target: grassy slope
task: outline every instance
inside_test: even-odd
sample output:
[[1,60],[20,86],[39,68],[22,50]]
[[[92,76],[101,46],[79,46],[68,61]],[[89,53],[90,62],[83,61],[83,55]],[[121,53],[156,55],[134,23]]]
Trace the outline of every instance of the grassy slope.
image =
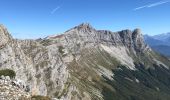
[[[81,57],[79,61],[74,60],[69,66],[69,69],[72,77],[71,78],[72,82],[76,85],[81,92],[86,91],[90,94],[93,100],[98,100],[102,99],[109,100],[169,100],[170,98],[169,94],[170,92],[170,70],[169,70],[162,66],[163,65],[158,66],[154,64],[153,58],[155,58],[159,60],[167,65],[170,65],[170,64],[166,57],[160,55],[156,53],[152,52],[144,53],[146,54],[139,53],[136,57],[133,55],[134,60],[135,58],[136,66],[137,70],[134,71],[130,70],[123,66],[120,66],[120,64],[116,59],[112,57],[106,52],[99,49],[89,49],[82,51]],[[107,69],[112,71],[114,73],[113,80],[111,80],[105,76],[101,77],[100,75],[96,73],[96,70],[101,68],[98,66],[102,66]],[[96,90],[101,92],[101,93],[104,97],[101,96],[96,93]],[[118,65],[119,69],[115,69],[118,67]]]
[[103,99],[101,93],[102,92],[104,87],[111,88],[112,91],[113,89],[110,85],[105,82],[104,78],[103,78],[95,71],[100,70],[101,67],[98,66],[101,66],[109,70],[116,68],[119,64],[119,63],[116,59],[112,57],[107,53],[101,50],[97,49],[85,49],[87,50],[83,50],[81,56],[80,60],[76,61],[75,59],[72,63],[69,64],[69,69],[72,77],[71,78],[72,81],[78,88],[82,93],[81,93],[82,95],[84,91],[88,92],[91,96],[93,100],[98,100]]
[[111,90],[109,89],[104,89],[103,91],[104,99],[107,100],[169,100],[170,98],[169,94],[170,92],[170,70],[168,70],[163,67],[159,67],[155,65],[154,69],[145,69],[143,65],[142,64],[140,65],[136,65],[136,68],[139,69],[135,71],[129,70],[125,67],[124,66],[120,66],[120,68],[123,70],[113,70],[114,76],[114,81],[112,81],[105,77],[107,83],[111,85],[112,87],[116,89],[116,92],[109,91]]
[[154,60],[152,59],[156,59],[160,61],[169,67],[170,65],[170,64],[169,60],[165,57],[155,52],[151,51],[150,52],[140,53],[137,54],[137,56],[135,56],[132,54],[131,54],[135,60],[137,70],[132,71],[123,66],[119,66],[119,69],[122,69],[120,70],[113,70],[114,76],[114,81],[111,80],[105,77],[103,77],[107,80],[106,82],[110,85],[117,91],[115,92],[111,91],[110,89],[104,88],[102,94],[103,92],[104,98],[106,100],[169,100],[170,98],[169,94],[170,92],[170,70],[161,64],[160,65],[156,65]]

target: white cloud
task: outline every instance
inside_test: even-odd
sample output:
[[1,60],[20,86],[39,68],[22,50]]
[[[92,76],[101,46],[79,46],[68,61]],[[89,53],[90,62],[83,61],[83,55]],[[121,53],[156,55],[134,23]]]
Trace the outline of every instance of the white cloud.
[[149,8],[154,7],[167,3],[169,3],[170,1],[160,1],[158,2],[146,5],[139,7],[138,7],[132,10],[135,10],[133,11],[139,10],[145,8]]
[[53,14],[62,7],[59,6],[55,8],[51,11],[51,14]]

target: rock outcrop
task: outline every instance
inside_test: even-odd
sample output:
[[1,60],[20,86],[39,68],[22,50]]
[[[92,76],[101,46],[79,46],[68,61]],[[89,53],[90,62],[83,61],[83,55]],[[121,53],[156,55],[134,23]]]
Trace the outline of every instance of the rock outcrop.
[[8,32],[6,28],[2,25],[0,25],[0,48],[4,48],[2,47],[4,46],[9,42],[10,42],[12,38],[10,34]]

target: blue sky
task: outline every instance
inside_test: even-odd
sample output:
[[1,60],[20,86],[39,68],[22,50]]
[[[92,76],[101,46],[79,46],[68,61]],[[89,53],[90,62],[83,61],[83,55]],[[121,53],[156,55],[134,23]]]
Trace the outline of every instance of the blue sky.
[[163,33],[170,32],[170,1],[166,0],[1,0],[0,7],[0,23],[5,25],[13,36],[14,37],[23,39],[27,38],[32,38],[45,37],[49,35],[61,33],[75,26],[84,22],[87,22],[97,29],[105,29],[113,31],[118,31],[124,29],[131,29],[140,28],[143,30],[143,34],[147,34],[152,35]]

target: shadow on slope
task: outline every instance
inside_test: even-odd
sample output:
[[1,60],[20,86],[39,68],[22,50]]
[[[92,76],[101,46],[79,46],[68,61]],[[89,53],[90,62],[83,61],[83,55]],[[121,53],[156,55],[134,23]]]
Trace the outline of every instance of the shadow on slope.
[[[161,65],[160,66],[154,65],[153,65],[154,67],[153,68],[145,69],[145,67],[141,64],[136,65],[137,70],[130,70],[123,66],[119,66],[117,70],[113,70],[114,76],[113,75],[113,80],[111,80],[103,76],[108,84],[112,86],[113,89],[106,88],[103,88],[102,94],[104,95],[104,99],[107,100],[170,100],[170,70],[168,69],[167,69]],[[111,90],[113,90],[114,88],[115,92]]]

